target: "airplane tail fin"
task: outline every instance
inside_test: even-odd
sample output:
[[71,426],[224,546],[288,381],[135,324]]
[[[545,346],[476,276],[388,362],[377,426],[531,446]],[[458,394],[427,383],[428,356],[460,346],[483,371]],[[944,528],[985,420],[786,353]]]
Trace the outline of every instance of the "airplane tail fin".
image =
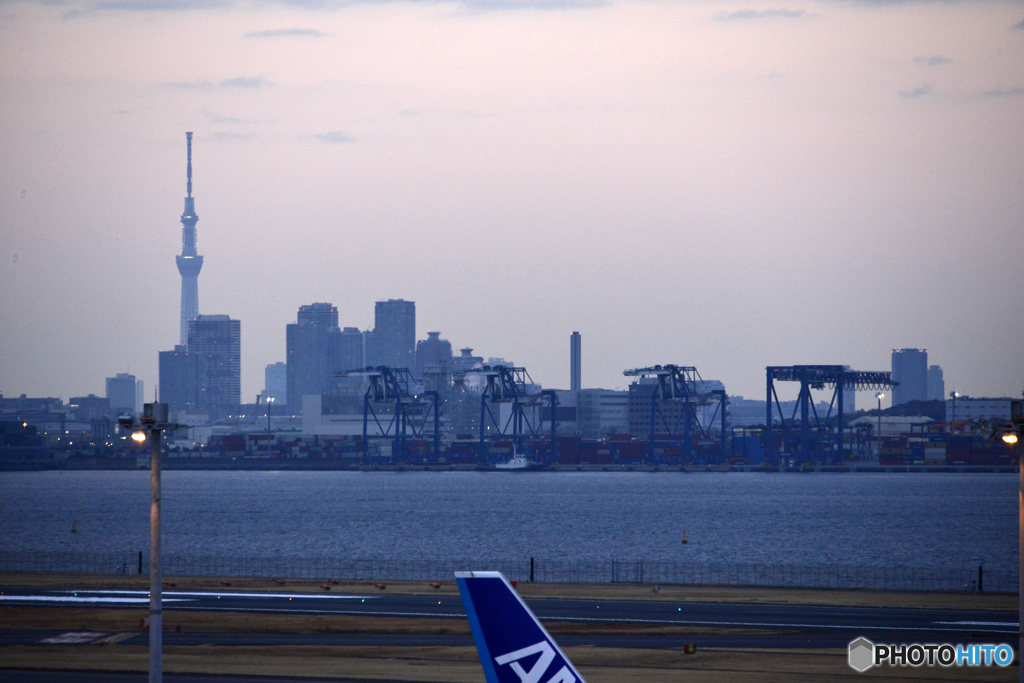
[[585,683],[583,678],[529,608],[500,572],[455,572],[456,578],[484,671],[487,683]]

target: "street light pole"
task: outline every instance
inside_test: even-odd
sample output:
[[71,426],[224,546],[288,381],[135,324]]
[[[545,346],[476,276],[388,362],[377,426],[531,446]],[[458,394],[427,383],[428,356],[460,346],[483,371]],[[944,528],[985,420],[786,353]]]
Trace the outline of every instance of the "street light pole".
[[881,430],[881,400],[885,394],[880,392],[876,394],[876,399],[878,400],[877,423],[878,427],[877,442],[878,446],[877,453],[880,461],[881,449],[881,441],[882,437]]
[[148,437],[151,441],[151,455],[150,566],[149,683],[162,683],[162,577],[161,554],[161,478],[160,457],[162,431],[183,426],[168,423],[169,408],[167,403],[146,403],[142,415],[138,420],[131,414],[119,418],[119,423],[124,429],[131,430],[133,440],[141,443]]
[[150,656],[149,665],[149,683],[162,683],[162,578],[161,555],[161,471],[160,467],[161,429],[154,428],[149,432],[152,443],[151,460],[151,539],[150,564],[150,626],[149,649]]
[[267,455],[269,459],[271,456],[271,404],[276,399],[272,396],[267,396],[267,403]]

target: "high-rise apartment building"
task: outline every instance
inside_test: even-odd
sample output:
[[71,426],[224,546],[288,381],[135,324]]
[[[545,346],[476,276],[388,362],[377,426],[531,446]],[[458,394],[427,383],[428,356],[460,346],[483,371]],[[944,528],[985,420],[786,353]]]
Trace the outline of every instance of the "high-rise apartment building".
[[577,331],[573,331],[570,337],[570,391],[581,391],[581,334]]
[[331,303],[316,303],[299,307],[297,315],[297,322],[286,326],[286,358],[287,392],[289,409],[294,415],[302,412],[303,396],[320,394],[323,388],[336,386],[336,374],[344,368],[341,358],[342,342],[342,333],[338,326],[338,311]]
[[415,302],[398,299],[390,299],[386,301],[378,301],[375,305],[375,327],[373,337],[373,345],[377,364],[397,368],[416,369],[414,360],[416,340]]
[[893,381],[899,384],[893,388],[892,397],[892,405],[896,406],[914,401],[923,401],[927,399],[928,391],[928,373],[927,350],[914,348],[898,348],[892,350],[891,362],[892,376]]
[[233,413],[241,403],[240,380],[240,321],[231,319],[228,315],[199,315],[189,322],[187,350],[194,364],[195,380],[195,406],[198,411],[208,413],[212,419],[219,419]]
[[928,368],[927,379],[927,400],[934,401],[945,401],[946,398],[943,371],[941,367],[937,365],[932,365]]

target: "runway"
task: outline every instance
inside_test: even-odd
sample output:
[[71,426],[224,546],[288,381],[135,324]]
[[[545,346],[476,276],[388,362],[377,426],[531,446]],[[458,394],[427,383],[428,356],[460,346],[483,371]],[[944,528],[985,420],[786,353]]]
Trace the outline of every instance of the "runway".
[[[989,611],[685,602],[552,599],[532,599],[526,601],[542,622],[575,622],[583,624],[636,624],[689,627],[695,629],[757,631],[752,634],[669,636],[590,635],[557,637],[564,646],[589,645],[608,647],[655,648],[675,647],[689,641],[708,647],[825,648],[845,647],[852,640],[863,635],[875,642],[895,643],[1016,642],[1019,628],[1017,613]],[[165,610],[251,612],[255,614],[350,615],[466,619],[461,599],[455,596],[377,594],[365,595],[215,591],[179,591],[171,589],[163,592]],[[164,633],[166,645],[222,644],[227,645],[317,644],[330,645],[472,645],[470,636],[232,634]],[[0,596],[0,605],[15,605],[114,608],[148,607],[148,592],[137,590],[86,590],[4,587]],[[37,632],[0,632],[0,644],[30,644],[47,637]],[[146,637],[139,633],[123,641],[127,644],[143,644]]]

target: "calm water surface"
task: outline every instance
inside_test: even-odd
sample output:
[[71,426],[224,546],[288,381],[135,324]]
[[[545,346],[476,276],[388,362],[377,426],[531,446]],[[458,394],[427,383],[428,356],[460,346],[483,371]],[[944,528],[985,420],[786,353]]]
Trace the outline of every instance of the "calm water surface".
[[[827,565],[973,566],[1014,569],[1018,566],[1017,475],[978,474],[841,474],[512,473],[200,472],[164,471],[163,548],[169,554],[424,559],[506,559],[527,557],[577,559],[678,559],[700,562]],[[148,551],[149,472],[0,472],[0,550]],[[685,528],[689,544],[679,543]],[[74,521],[80,533],[69,533]]]

